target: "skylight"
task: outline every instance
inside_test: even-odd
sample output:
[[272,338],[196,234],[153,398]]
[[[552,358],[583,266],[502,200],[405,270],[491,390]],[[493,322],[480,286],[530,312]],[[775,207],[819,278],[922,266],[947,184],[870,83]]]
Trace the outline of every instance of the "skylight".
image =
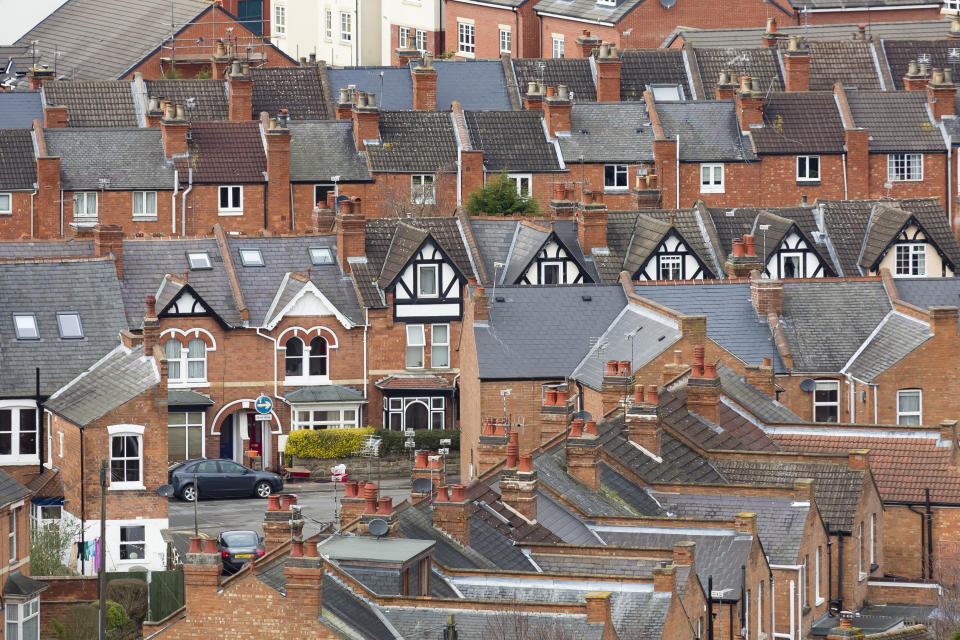
[[57,316],[60,334],[61,339],[80,339],[84,337],[80,317],[78,313],[72,312],[59,312]]
[[31,313],[25,313],[23,314],[15,314],[13,315],[17,339],[22,340],[39,340],[39,335],[36,316]]
[[328,247],[311,247],[309,250],[310,258],[313,265],[333,264],[333,259],[331,249]]
[[209,256],[206,252],[189,252],[187,255],[190,269],[211,269],[212,267]]
[[253,248],[239,250],[242,265],[246,267],[260,267],[264,266],[264,260],[260,249]]

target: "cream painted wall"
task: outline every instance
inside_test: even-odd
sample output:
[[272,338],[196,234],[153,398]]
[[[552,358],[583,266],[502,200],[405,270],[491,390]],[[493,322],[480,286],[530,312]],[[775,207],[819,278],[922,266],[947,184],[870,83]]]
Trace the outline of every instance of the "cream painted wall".
[[[924,277],[937,278],[943,276],[943,263],[933,246],[927,243],[925,255],[926,271]],[[911,277],[909,276],[896,276],[896,253],[895,248],[891,248],[880,263],[880,269],[887,268],[894,277]],[[917,230],[916,226],[909,226],[906,231],[906,237],[913,237]],[[946,277],[953,277],[953,271],[947,268],[946,273]],[[917,236],[917,242],[921,242],[925,239],[922,233]],[[871,272],[872,276],[878,272]]]

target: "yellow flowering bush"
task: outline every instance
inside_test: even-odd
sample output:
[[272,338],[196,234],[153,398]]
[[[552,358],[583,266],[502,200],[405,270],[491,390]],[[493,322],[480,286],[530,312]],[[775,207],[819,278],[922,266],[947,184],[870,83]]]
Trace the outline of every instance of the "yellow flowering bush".
[[360,449],[364,440],[374,432],[373,428],[349,428],[314,430],[304,429],[291,432],[286,443],[285,453],[302,458],[337,458],[348,457],[352,452]]

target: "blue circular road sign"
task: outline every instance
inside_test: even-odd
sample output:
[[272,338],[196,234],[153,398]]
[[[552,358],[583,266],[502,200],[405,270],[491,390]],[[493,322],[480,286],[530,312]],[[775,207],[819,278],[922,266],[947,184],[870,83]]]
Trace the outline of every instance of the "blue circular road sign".
[[273,408],[273,403],[272,399],[265,395],[262,394],[256,398],[254,407],[258,413],[263,415],[270,414]]

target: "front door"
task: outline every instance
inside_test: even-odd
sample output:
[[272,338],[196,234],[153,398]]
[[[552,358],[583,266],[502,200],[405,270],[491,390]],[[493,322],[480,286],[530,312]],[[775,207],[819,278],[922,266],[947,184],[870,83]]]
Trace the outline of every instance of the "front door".
[[262,456],[263,452],[262,439],[262,430],[260,426],[262,424],[255,420],[255,414],[251,413],[246,416],[247,420],[248,430],[250,442],[249,449],[258,456]]
[[233,416],[231,415],[226,418],[221,426],[220,441],[220,450],[219,457],[226,459],[234,459],[234,432],[235,430]]
[[405,429],[425,429],[429,428],[429,411],[424,403],[417,401],[409,404],[406,410],[405,417]]

